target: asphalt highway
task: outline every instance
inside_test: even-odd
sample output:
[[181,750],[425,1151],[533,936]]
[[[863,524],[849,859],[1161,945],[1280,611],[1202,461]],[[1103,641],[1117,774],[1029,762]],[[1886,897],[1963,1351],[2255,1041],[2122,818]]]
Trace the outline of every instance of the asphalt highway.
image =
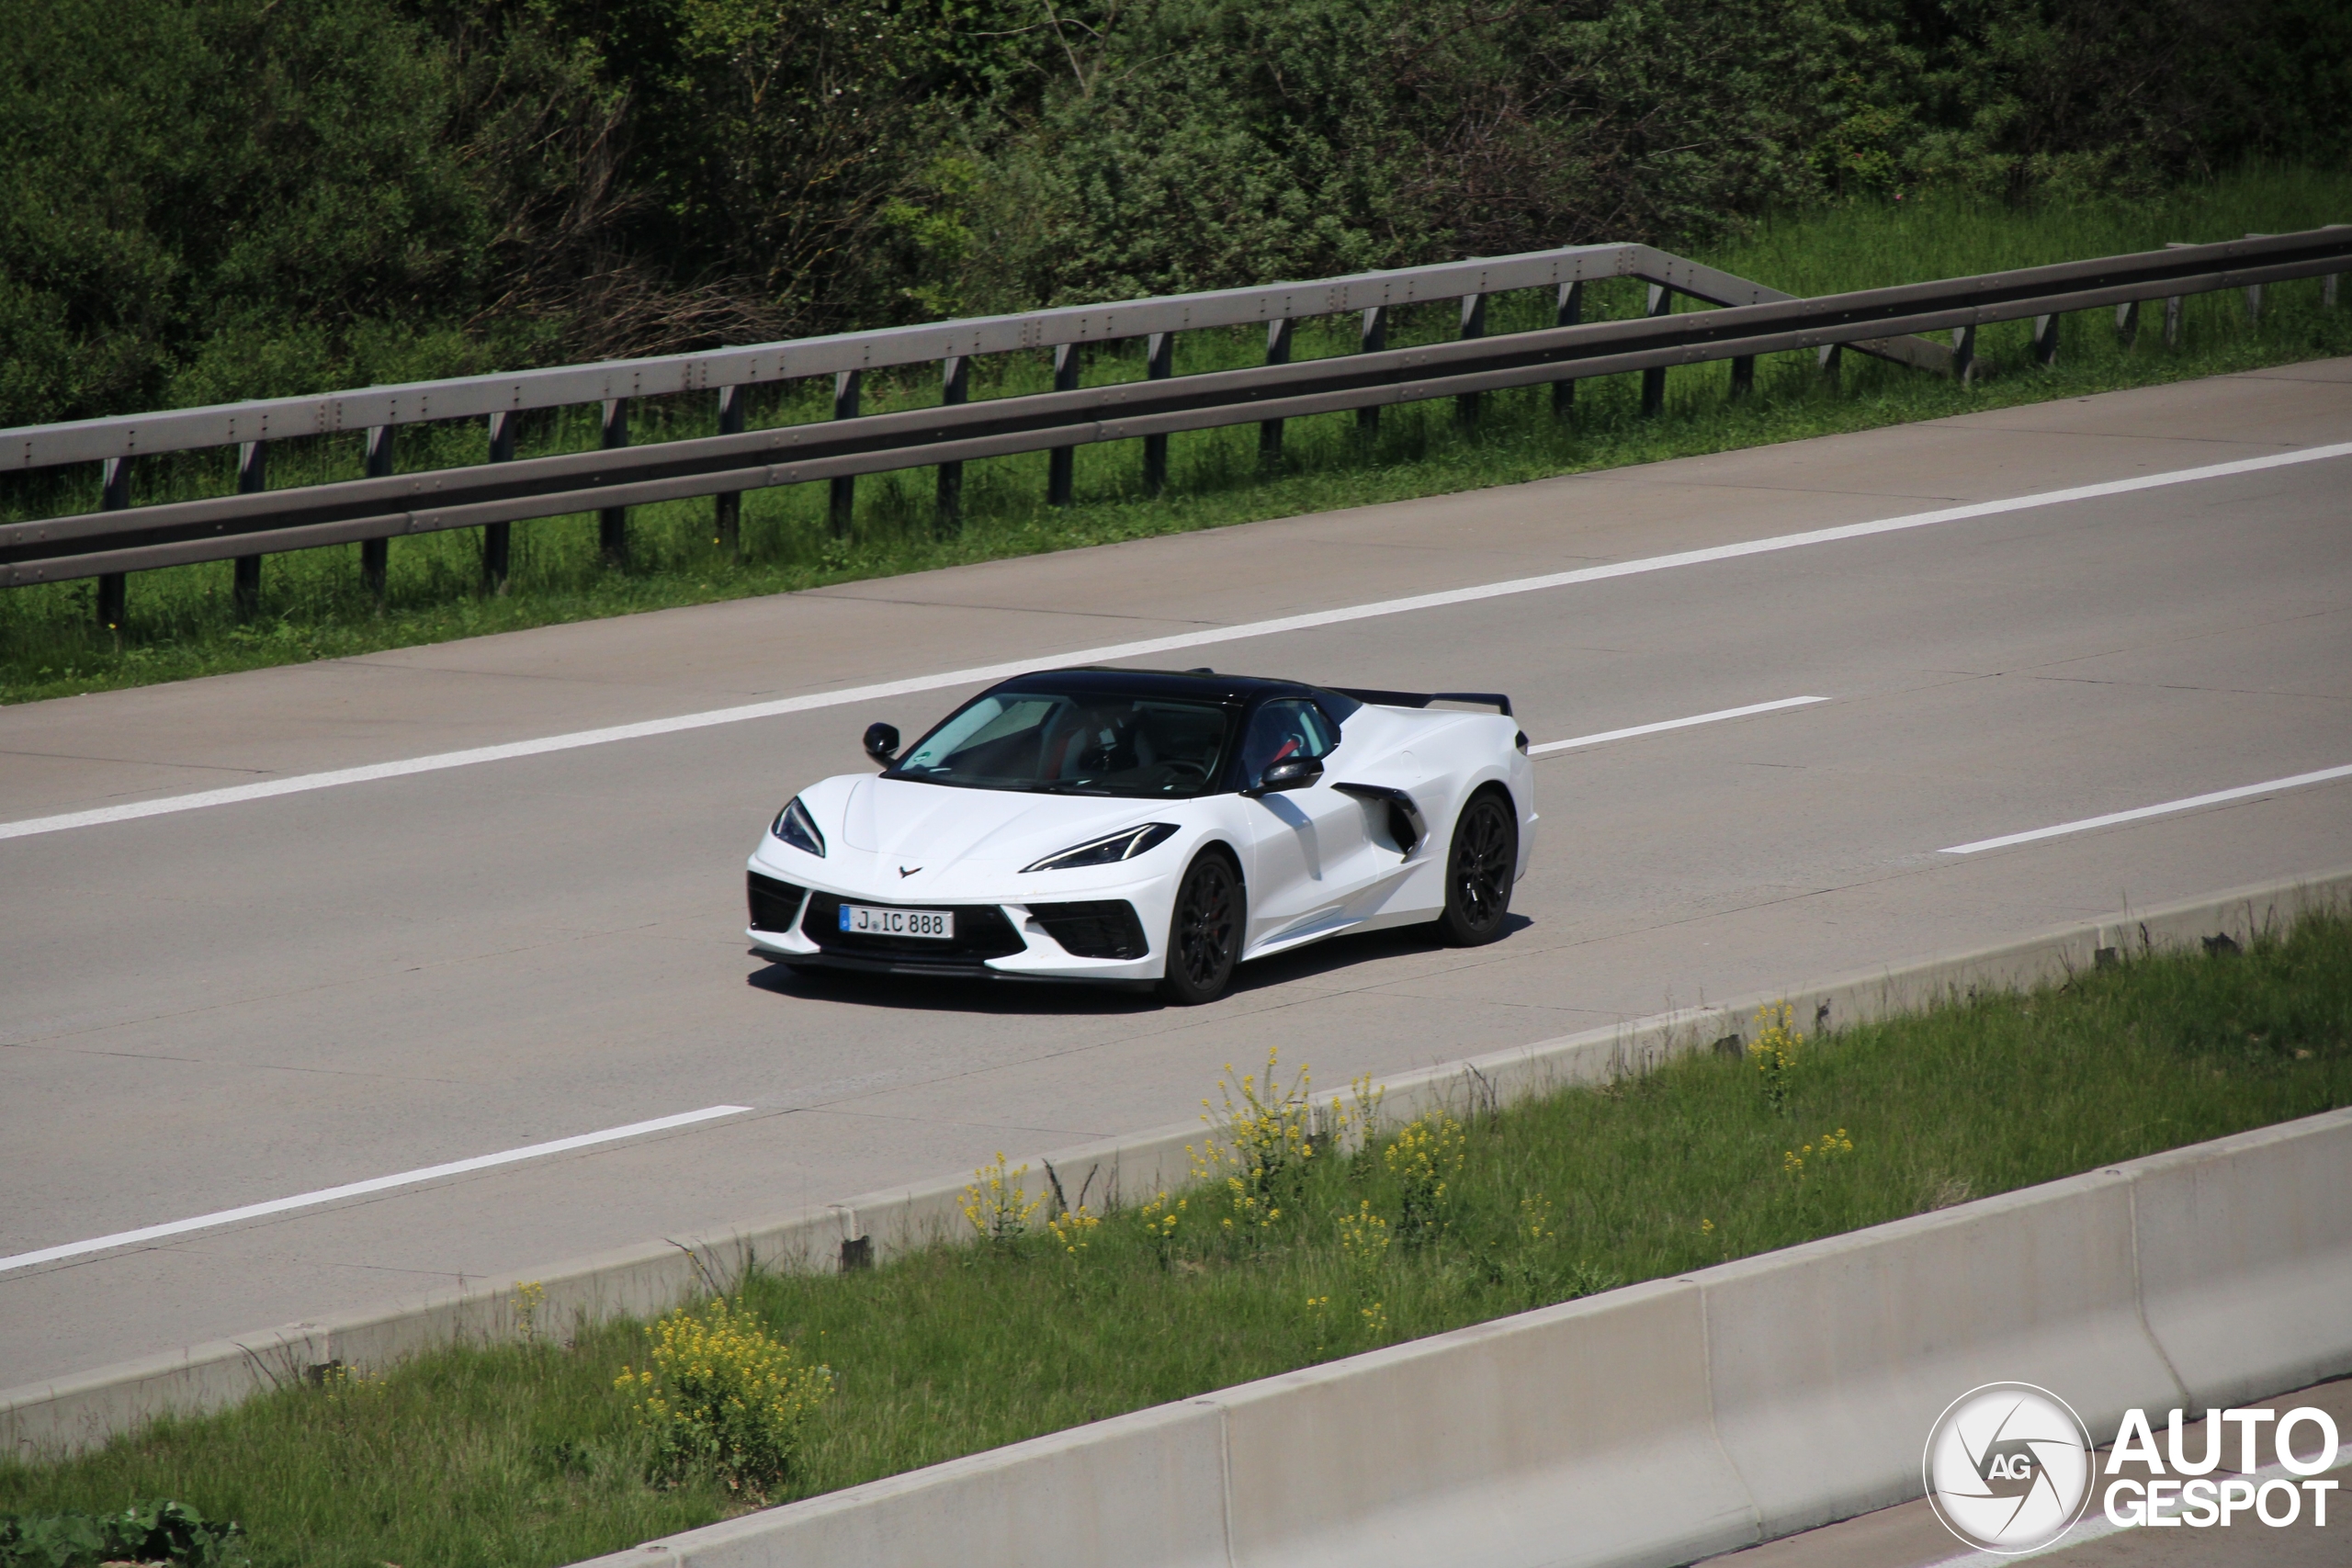
[[[2352,443],[2352,361],[2335,361],[1515,487],[4,710],[0,716],[0,1387],[924,1178],[1193,1116],[1224,1063],[1307,1062],[1323,1085],[1978,943],[2141,905],[2352,863],[2352,778],[2338,775],[1961,855],[1950,849],[2352,765],[2352,455],[2294,462],[1740,554],[1725,547]],[[1464,953],[1397,933],[1340,941],[1245,970],[1232,996],[1199,1010],[1080,990],[796,978],[745,955],[741,861],[782,800],[819,775],[857,769],[869,720],[917,733],[970,689],[942,673],[1159,638],[1193,645],[1134,661],[1287,674],[1337,684],[1510,691],[1535,743],[1634,731],[1541,757],[1539,853],[1505,942]],[[900,681],[922,689],[174,812],[7,836],[7,825]],[[94,1249],[86,1243],[454,1164],[442,1174]],[[1236,627],[1458,590],[1450,602],[1235,636]],[[705,1118],[489,1164],[484,1157],[698,1112]],[[1590,570],[1693,552],[1703,558],[1613,577]],[[1558,573],[1577,580],[1499,594],[1466,591]]]

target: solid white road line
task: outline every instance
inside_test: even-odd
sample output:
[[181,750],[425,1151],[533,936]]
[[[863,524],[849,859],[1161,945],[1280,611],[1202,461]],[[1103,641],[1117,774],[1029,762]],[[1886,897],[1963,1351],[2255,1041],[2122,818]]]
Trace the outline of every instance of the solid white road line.
[[1820,703],[1829,699],[1819,696],[1803,695],[1675,719],[1587,735],[1529,747],[1531,756],[1603,743]]
[[1988,851],[2273,793],[2351,777],[2352,766],[2341,766],[2224,790],[1947,848],[1939,852],[1959,855]]
[[379,1191],[707,1122],[748,1111],[751,1106],[721,1105],[356,1182],[328,1189],[0,1258],[0,1272],[205,1229]]
[[0,839],[23,837],[531,756],[844,705],[956,686],[988,683],[1037,669],[1136,658],[1865,537],[2352,456],[2352,442],[1699,549],[1079,650],[675,716],[0,824]]

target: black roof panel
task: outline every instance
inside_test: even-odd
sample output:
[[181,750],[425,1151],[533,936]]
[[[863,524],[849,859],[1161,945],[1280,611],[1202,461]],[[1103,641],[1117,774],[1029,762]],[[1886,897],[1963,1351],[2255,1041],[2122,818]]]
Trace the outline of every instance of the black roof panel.
[[1244,704],[1269,695],[1311,697],[1321,694],[1319,688],[1295,681],[1215,672],[1158,671],[1097,666],[1041,670],[1008,679],[990,690],[1051,689],[1056,691],[1181,697]]

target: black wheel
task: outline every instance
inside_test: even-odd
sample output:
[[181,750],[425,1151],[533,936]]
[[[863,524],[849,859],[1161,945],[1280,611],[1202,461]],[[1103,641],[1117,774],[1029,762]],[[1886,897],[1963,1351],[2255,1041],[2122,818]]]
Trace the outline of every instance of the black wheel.
[[1168,942],[1164,976],[1159,987],[1161,997],[1179,1005],[1198,1005],[1214,999],[1227,989],[1236,964],[1243,930],[1245,894],[1237,872],[1222,853],[1213,850],[1202,852],[1187,869],[1180,882]]
[[1502,934],[1512,891],[1517,856],[1516,815],[1507,796],[1491,787],[1474,796],[1457,818],[1448,856],[1444,908],[1436,924],[1441,939],[1451,945],[1470,946],[1494,942]]

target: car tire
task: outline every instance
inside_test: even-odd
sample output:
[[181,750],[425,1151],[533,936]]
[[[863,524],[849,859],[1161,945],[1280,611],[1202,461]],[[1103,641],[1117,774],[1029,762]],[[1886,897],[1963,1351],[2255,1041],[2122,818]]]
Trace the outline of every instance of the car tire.
[[1518,824],[1510,800],[1501,790],[1488,786],[1472,796],[1456,818],[1447,858],[1444,907],[1435,925],[1440,939],[1450,946],[1476,946],[1498,940],[1506,927],[1518,856]]
[[1179,881],[1167,943],[1164,975],[1158,990],[1165,1000],[1182,1006],[1200,1005],[1215,999],[1227,989],[1236,965],[1245,927],[1246,892],[1236,867],[1222,852],[1208,849],[1195,857]]

